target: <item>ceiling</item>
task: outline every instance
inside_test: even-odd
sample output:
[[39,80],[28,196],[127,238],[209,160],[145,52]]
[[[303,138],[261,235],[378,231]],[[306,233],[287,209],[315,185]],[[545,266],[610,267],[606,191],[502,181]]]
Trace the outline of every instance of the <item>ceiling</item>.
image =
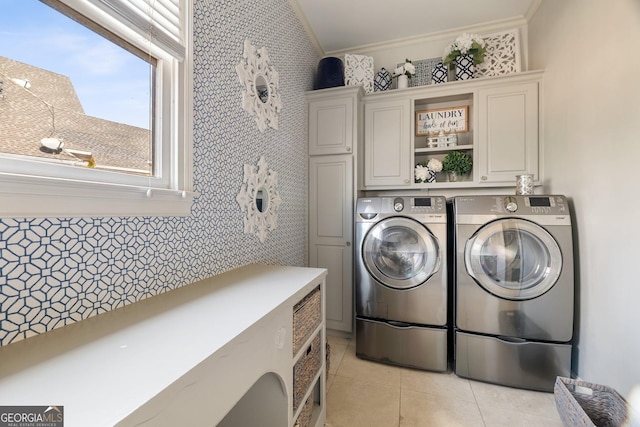
[[359,0],[296,0],[299,7],[322,50],[327,53],[347,50],[367,45],[414,37],[491,22],[512,19],[524,18],[533,4],[537,4],[541,0]]

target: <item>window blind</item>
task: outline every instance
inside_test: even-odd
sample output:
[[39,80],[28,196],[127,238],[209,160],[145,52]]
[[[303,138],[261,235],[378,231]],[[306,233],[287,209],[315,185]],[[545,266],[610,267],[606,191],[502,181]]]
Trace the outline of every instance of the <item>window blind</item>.
[[137,32],[142,36],[151,38],[154,43],[158,44],[165,50],[181,61],[185,56],[182,14],[180,0],[88,0],[97,6],[103,6],[103,9],[122,18]]
[[[77,12],[104,25],[103,18],[108,17],[111,21],[121,24],[126,33],[130,32],[143,40],[149,41],[163,51],[179,60],[183,60],[185,56],[184,30],[185,24],[183,13],[185,0],[39,0],[59,10],[59,4],[65,5]],[[139,46],[141,50],[146,50]]]

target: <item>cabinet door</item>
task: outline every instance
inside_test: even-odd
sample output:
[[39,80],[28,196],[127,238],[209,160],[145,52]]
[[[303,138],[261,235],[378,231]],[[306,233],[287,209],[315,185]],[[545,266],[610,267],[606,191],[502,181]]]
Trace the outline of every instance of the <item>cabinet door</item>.
[[523,174],[533,174],[535,180],[540,180],[538,162],[539,153],[538,130],[538,83],[527,83],[479,90],[479,125],[480,131],[478,143],[478,178],[480,183],[487,182],[508,182],[515,183],[516,175]]
[[318,101],[314,101],[309,104],[309,155],[315,155],[338,154],[351,153],[353,148],[354,116],[356,97],[342,97],[329,100]]
[[323,156],[310,158],[310,208],[309,263],[311,267],[319,267],[328,269],[326,284],[326,310],[327,328],[348,332],[352,331],[352,270],[353,255],[352,251],[353,209],[353,157],[349,155]]
[[365,105],[365,163],[364,168],[365,175],[364,182],[365,186],[376,187],[402,187],[409,186],[411,182],[411,152],[410,133],[411,129],[410,112],[410,99],[370,103]]

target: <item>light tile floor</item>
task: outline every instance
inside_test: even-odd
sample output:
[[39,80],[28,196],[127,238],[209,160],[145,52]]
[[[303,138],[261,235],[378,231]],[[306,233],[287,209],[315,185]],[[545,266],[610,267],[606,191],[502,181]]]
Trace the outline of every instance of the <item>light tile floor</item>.
[[358,359],[355,354],[355,341],[328,335],[330,346],[330,368],[327,383],[327,427],[423,427],[430,426],[443,427],[454,426],[519,427],[551,427],[563,425],[557,413],[553,394],[503,387],[460,378],[452,373],[438,373],[402,368]]

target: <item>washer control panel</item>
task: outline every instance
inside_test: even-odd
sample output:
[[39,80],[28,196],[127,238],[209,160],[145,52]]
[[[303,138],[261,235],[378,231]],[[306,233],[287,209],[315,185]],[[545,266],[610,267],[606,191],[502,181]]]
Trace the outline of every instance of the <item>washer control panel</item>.
[[412,196],[400,196],[396,197],[381,197],[361,198],[357,200],[356,209],[356,216],[361,219],[372,220],[380,214],[388,215],[393,214],[409,215],[418,214],[446,214],[446,199],[441,196],[418,197]]
[[446,200],[441,197],[411,197],[411,212],[416,213],[441,213],[446,212]]
[[404,202],[403,198],[399,197],[398,197],[394,199],[394,211],[397,212],[402,212],[404,208]]

